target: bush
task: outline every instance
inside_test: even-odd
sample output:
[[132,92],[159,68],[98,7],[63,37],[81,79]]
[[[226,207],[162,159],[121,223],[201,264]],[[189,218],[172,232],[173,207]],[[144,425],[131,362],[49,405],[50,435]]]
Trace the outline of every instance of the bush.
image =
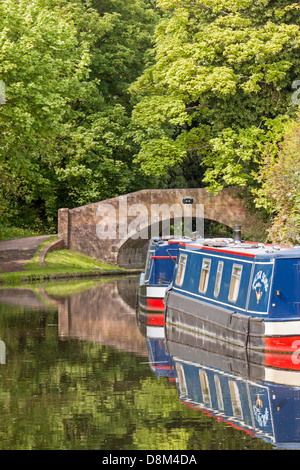
[[288,244],[299,244],[300,240],[300,120],[291,122],[288,126],[284,141],[277,155],[272,154],[266,147],[265,158],[260,170],[259,178],[262,185],[261,189],[257,193],[257,206],[265,206],[272,215],[272,225],[268,231],[271,241],[275,243]]

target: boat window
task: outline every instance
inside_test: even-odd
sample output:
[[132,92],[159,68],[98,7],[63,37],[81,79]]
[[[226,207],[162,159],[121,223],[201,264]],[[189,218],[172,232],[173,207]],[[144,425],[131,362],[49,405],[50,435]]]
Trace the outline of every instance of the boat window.
[[206,372],[202,370],[200,370],[199,373],[201,386],[203,397],[203,403],[211,406],[211,401],[209,385],[208,378]]
[[234,416],[241,418],[243,417],[241,402],[239,390],[236,382],[231,380],[229,382],[229,386],[231,398],[233,413]]
[[215,383],[217,397],[218,405],[219,410],[224,410],[224,404],[223,399],[221,386],[219,377],[216,375],[214,375],[214,379]]
[[151,269],[151,257],[156,253],[153,251],[148,251],[147,257],[145,265],[145,279],[149,279]]
[[199,292],[204,293],[206,293],[208,285],[209,276],[210,270],[211,260],[209,259],[203,259],[201,273],[200,281],[199,286]]
[[187,259],[187,255],[185,254],[180,254],[176,278],[176,281],[175,281],[177,285],[182,286],[184,278],[186,265]]
[[180,390],[181,394],[186,395],[187,395],[187,390],[185,377],[184,370],[182,364],[177,363],[176,366],[177,373],[178,377]]
[[217,297],[219,296],[221,283],[223,270],[224,263],[223,261],[219,261],[218,264],[216,278],[214,293],[214,296]]
[[232,273],[230,286],[229,293],[229,300],[233,302],[236,302],[238,297],[241,279],[242,267],[243,266],[234,264],[232,269]]

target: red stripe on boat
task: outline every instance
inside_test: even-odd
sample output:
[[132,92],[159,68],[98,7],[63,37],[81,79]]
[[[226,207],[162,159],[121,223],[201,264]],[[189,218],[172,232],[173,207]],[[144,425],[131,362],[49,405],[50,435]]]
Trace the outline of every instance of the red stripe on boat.
[[266,366],[270,366],[276,368],[288,370],[300,370],[300,360],[299,360],[297,355],[292,354],[276,353],[266,353],[265,356],[265,364]]
[[255,258],[255,255],[253,254],[246,253],[240,252],[236,252],[227,250],[223,250],[209,247],[196,245],[183,243],[182,242],[181,246],[196,248],[203,250],[217,252],[226,254],[230,254],[238,256],[248,257],[251,258]]
[[265,340],[265,349],[269,351],[276,351],[293,353],[297,350],[299,350],[300,352],[300,336],[287,336],[285,337],[266,337]]
[[[171,257],[169,256],[151,256],[151,259],[169,259],[171,260]],[[177,259],[177,256],[173,256],[172,258],[175,259]]]
[[161,298],[147,298],[147,309],[155,310],[160,311],[164,311],[164,306],[163,299]]
[[147,325],[156,326],[164,326],[165,324],[164,318],[164,314],[147,314]]
[[154,368],[156,369],[163,370],[171,370],[171,366],[157,366],[155,364]]

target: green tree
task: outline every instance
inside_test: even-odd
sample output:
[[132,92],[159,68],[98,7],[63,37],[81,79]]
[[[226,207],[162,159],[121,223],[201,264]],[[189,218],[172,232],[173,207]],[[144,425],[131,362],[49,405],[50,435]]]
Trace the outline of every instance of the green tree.
[[[133,163],[132,158],[137,148],[132,138],[130,117],[132,108],[131,99],[128,89],[132,82],[142,73],[147,49],[151,46],[152,36],[157,15],[145,0],[135,0],[129,3],[124,0],[107,0],[99,2],[95,0],[90,3],[90,9],[84,15],[78,25],[80,31],[86,31],[86,25],[90,24],[89,43],[91,47],[90,60],[90,77],[97,82],[97,93],[91,103],[81,102],[79,106],[83,116],[75,122],[66,142],[67,162],[57,166],[56,173],[61,184],[69,189],[60,202],[71,207],[98,201],[145,187],[150,179],[140,172],[139,165]],[[91,10],[93,14],[93,23],[90,19]]]
[[165,13],[156,29],[152,61],[130,89],[137,100],[132,116],[136,126],[135,139],[140,148],[135,158],[147,174],[163,175],[169,172],[169,168],[182,163],[189,154],[197,154],[205,171],[204,179],[198,182],[215,191],[231,185],[242,187],[257,186],[256,176],[266,143],[272,143],[276,149],[283,136],[284,124],[295,111],[291,101],[291,83],[300,76],[299,47],[299,10],[287,8],[290,2],[283,0],[276,2],[265,0],[238,0],[233,2],[226,0],[188,0],[178,2],[173,0],[159,0],[158,4]]
[[9,222],[21,220],[29,226],[38,223],[53,229],[58,208],[62,206],[74,207],[133,190],[143,183],[138,166],[132,164],[133,144],[129,128],[130,121],[129,82],[141,73],[144,52],[150,45],[151,31],[157,14],[141,0],[136,0],[129,5],[123,0],[102,2],[98,12],[98,2],[75,0],[17,0],[9,0],[0,4],[0,79],[6,85],[6,102],[0,106],[0,163],[2,174],[0,181],[1,218]]
[[[93,85],[87,82],[90,50],[89,42],[78,37],[75,25],[71,20],[71,14],[65,9],[64,14],[58,5],[51,6],[41,1],[32,2],[25,0],[16,2],[9,0],[0,4],[0,76],[6,87],[6,103],[0,107],[0,130],[1,134],[0,159],[2,167],[6,169],[7,178],[3,179],[1,187],[6,197],[7,207],[1,208],[9,211],[13,208],[12,215],[20,214],[20,206],[30,207],[35,206],[41,217],[52,210],[55,199],[53,188],[53,168],[56,159],[60,158],[56,141],[64,138],[68,131],[68,124],[77,118],[77,112],[70,104],[86,94],[92,95]],[[17,190],[4,182],[17,182]]]
[[259,174],[260,187],[257,191],[257,196],[256,203],[258,207],[266,207],[271,216],[271,226],[269,230],[269,237],[274,243],[293,244],[300,244],[300,124],[299,120],[289,122],[286,126],[286,131],[284,141],[277,156],[267,145],[265,152],[263,163],[261,166]]

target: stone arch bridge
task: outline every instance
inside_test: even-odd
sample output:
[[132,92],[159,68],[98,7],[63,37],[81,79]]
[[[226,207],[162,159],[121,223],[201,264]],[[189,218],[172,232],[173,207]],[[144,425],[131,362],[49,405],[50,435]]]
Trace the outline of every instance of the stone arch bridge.
[[[144,266],[145,247],[151,236],[158,236],[162,230],[166,236],[171,224],[184,221],[188,226],[188,230],[192,229],[190,221],[194,221],[193,227],[203,237],[204,218],[218,222],[233,228],[234,224],[242,225],[242,234],[245,235],[251,231],[253,225],[258,225],[255,217],[247,212],[245,202],[237,196],[237,189],[224,189],[216,195],[208,192],[204,188],[198,189],[146,189],[118,197],[72,209],[63,208],[58,210],[58,237],[62,240],[65,247],[122,267],[137,269]],[[180,226],[180,232],[182,228],[182,222]]]

